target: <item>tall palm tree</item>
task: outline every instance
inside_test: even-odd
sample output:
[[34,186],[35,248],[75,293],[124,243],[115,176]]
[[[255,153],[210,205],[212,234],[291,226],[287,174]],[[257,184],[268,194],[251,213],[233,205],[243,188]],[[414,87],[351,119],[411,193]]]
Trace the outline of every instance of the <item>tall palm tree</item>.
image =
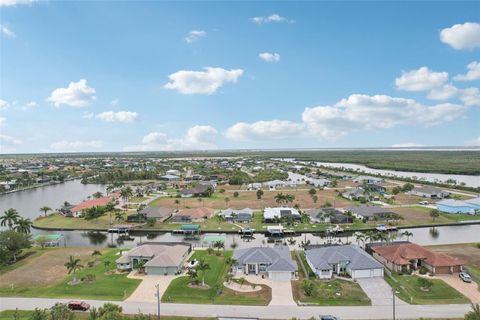
[[72,256],[70,256],[69,261],[64,264],[64,265],[68,270],[68,274],[69,274],[73,273],[74,279],[73,277],[73,282],[76,282],[76,278],[75,275],[76,271],[82,269],[84,266],[80,264],[80,259],[76,258],[75,258]]
[[51,208],[47,206],[44,206],[40,208],[40,211],[44,212],[44,215],[47,216],[47,212],[49,211],[53,211],[52,210]]
[[409,238],[413,236],[413,233],[407,230],[405,231],[400,235],[407,237],[407,241],[409,241]]
[[126,187],[126,188],[121,189],[120,194],[120,196],[126,203],[131,196],[132,198],[133,193],[132,189],[130,187]]
[[435,209],[432,209],[430,212],[430,218],[431,216],[434,223],[436,219],[437,218],[441,215],[440,214],[439,210]]
[[174,203],[175,203],[178,211],[179,207],[180,201],[177,199],[175,199]]
[[274,198],[277,203],[278,204],[286,202],[286,195],[285,195],[281,192],[279,193],[277,193],[274,197]]
[[210,265],[204,261],[206,260],[204,259],[200,259],[196,268],[198,270],[202,272],[202,286],[205,286],[205,275],[206,271],[210,269]]
[[92,196],[97,199],[103,197],[103,193],[101,192],[95,192]]
[[30,219],[20,217],[16,222],[14,227],[15,231],[24,233],[28,234],[31,232],[32,222]]
[[117,209],[114,210],[115,214],[115,221],[123,221],[124,219],[123,212],[121,210]]
[[17,210],[13,208],[10,208],[5,211],[4,210],[4,215],[0,217],[0,226],[4,226],[3,227],[7,226],[10,228],[8,229],[13,229],[14,224],[15,224],[20,217],[20,216]]

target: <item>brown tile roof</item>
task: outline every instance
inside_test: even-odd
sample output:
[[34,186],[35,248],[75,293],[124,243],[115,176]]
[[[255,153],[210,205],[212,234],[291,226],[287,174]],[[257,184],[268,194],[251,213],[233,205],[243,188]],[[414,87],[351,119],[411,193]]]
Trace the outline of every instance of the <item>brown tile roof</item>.
[[117,193],[112,193],[111,195],[104,197],[100,197],[102,198],[88,200],[81,203],[77,205],[70,209],[70,211],[74,212],[78,212],[83,210],[84,209],[88,209],[94,207],[101,206],[105,206],[113,200],[119,197]]
[[204,207],[200,207],[198,208],[192,208],[180,210],[179,212],[174,215],[177,216],[189,216],[193,219],[200,219],[205,217],[209,218],[214,214],[214,210],[209,208]]
[[409,264],[411,260],[424,260],[427,264],[435,267],[448,266],[456,266],[463,265],[463,261],[442,253],[435,253],[428,250],[423,247],[413,243],[402,243],[400,244],[394,244],[382,246],[376,246],[372,248],[373,251],[387,260],[398,265],[405,265]]

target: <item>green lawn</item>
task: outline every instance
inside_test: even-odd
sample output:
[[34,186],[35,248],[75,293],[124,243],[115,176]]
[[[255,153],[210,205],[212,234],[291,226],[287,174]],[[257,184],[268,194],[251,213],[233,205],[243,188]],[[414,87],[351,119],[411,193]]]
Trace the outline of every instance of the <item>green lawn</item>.
[[149,198],[145,197],[132,197],[131,199],[130,197],[128,201],[131,202],[136,203],[140,203],[145,201]]
[[[271,299],[271,291],[266,286],[260,291],[249,293],[239,293],[223,286],[224,279],[228,271],[228,267],[224,260],[232,256],[232,251],[226,251],[223,256],[208,255],[206,251],[196,251],[191,259],[204,259],[209,264],[210,269],[206,271],[205,278],[205,282],[208,286],[208,289],[194,288],[187,287],[191,280],[188,276],[178,278],[172,281],[162,297],[162,302],[179,303],[206,304],[221,304],[244,305],[267,305]],[[199,272],[199,280],[201,281],[203,273]],[[221,290],[221,294],[217,293]]]
[[[5,310],[0,312],[0,320],[30,320],[33,313],[33,311],[27,310]],[[213,320],[216,318],[204,318],[190,317],[168,316],[163,316],[162,314],[161,319],[164,320]],[[89,312],[85,313],[75,313],[74,319],[89,319]],[[131,315],[125,315],[130,318],[134,317]],[[14,318],[16,313],[17,317],[18,318]],[[156,315],[152,317],[156,319]]]
[[[66,217],[58,213],[55,213],[45,217],[40,218],[34,221],[33,225],[40,228],[45,227],[55,228],[72,229],[107,229],[113,225],[111,224],[122,223],[114,220],[114,215],[111,217],[109,213],[102,216],[95,220],[88,220],[81,218]],[[123,213],[124,219],[127,217],[127,213]]]
[[397,290],[397,296],[408,303],[415,304],[456,304],[471,303],[468,299],[459,292],[441,280],[435,279],[430,279],[433,283],[432,287],[427,291],[423,291],[418,284],[418,276],[406,275],[399,275],[393,272],[390,277],[386,272],[385,279],[391,286]]
[[[124,300],[134,291],[142,280],[128,279],[125,274],[111,274],[107,271],[112,271],[116,269],[115,261],[118,257],[116,249],[103,250],[103,255],[98,258],[98,263],[94,266],[90,268],[86,266],[82,269],[76,272],[76,278],[80,279],[88,275],[94,275],[96,280],[92,283],[81,282],[80,284],[72,285],[67,284],[73,279],[73,275],[69,275],[60,281],[45,287],[14,287],[13,289],[9,287],[0,287],[0,296],[40,297],[45,298],[73,298],[86,299],[109,300]],[[109,267],[105,269],[104,262],[104,261],[110,261]]]
[[451,220],[456,222],[468,220],[480,220],[480,215],[461,214],[455,214],[441,213],[441,215]]

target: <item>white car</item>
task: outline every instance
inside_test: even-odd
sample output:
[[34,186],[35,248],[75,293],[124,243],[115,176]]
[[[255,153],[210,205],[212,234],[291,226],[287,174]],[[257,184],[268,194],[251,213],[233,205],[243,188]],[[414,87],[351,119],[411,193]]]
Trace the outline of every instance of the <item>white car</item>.
[[471,283],[472,281],[472,279],[470,275],[465,272],[461,272],[460,271],[459,276],[464,282]]

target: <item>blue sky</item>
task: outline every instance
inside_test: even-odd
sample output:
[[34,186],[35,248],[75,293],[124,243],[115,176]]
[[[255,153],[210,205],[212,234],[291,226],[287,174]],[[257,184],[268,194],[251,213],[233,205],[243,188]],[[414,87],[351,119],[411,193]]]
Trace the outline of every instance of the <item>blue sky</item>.
[[359,2],[133,2],[0,0],[0,152],[116,151],[255,148],[291,148],[423,146],[453,146],[480,145],[480,2]]

